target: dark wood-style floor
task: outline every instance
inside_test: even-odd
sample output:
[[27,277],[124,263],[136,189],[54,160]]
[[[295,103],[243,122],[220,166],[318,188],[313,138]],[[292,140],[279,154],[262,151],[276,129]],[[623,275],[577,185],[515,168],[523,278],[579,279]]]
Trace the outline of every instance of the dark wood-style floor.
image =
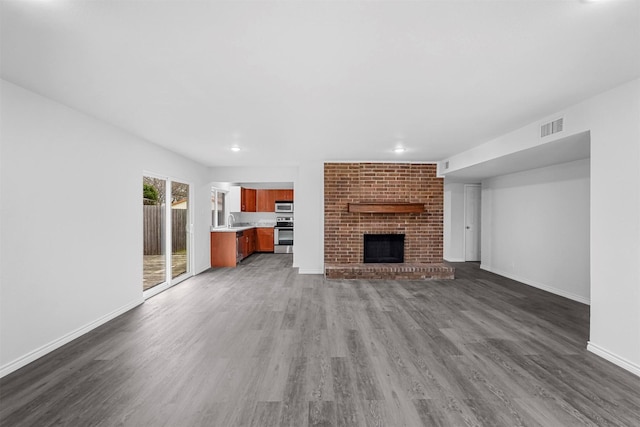
[[458,279],[451,281],[413,282],[326,281],[322,276],[299,275],[291,266],[291,255],[253,255],[237,269],[212,269],[155,297],[135,309],[1,380],[1,424],[5,426],[306,426],[522,426],[640,426],[640,379],[587,352],[589,307],[480,270],[477,264],[455,264]]

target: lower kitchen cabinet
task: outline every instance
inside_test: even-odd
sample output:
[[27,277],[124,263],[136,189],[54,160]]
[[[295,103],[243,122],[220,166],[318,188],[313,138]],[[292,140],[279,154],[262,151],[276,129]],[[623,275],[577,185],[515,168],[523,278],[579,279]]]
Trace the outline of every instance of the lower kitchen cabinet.
[[[243,231],[235,232],[225,231],[211,232],[211,267],[235,267],[238,262],[257,251],[257,232],[256,228],[251,228]],[[271,252],[273,252],[273,229],[271,229],[272,234],[271,239]]]
[[274,230],[271,226],[270,228],[256,228],[256,252],[274,252]]
[[211,267],[236,267],[237,251],[236,233],[232,232],[211,232]]
[[256,229],[254,228],[243,231],[243,242],[242,251],[243,259],[247,257],[256,251]]

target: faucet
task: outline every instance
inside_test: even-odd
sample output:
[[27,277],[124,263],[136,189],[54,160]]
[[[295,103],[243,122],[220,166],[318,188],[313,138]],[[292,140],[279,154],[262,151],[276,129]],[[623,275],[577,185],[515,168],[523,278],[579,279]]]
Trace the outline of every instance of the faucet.
[[228,222],[227,227],[230,228],[232,227],[234,222],[235,222],[235,217],[230,213],[227,218]]

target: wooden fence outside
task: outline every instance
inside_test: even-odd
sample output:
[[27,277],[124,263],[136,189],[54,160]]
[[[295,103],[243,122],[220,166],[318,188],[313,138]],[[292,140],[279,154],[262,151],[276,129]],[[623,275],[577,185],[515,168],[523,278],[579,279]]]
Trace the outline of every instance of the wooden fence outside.
[[[165,216],[165,207],[161,205],[143,205],[144,243],[144,255],[159,255],[163,253],[163,227]],[[187,234],[186,230],[188,218],[188,211],[185,209],[172,209],[172,253],[185,251],[187,246]]]

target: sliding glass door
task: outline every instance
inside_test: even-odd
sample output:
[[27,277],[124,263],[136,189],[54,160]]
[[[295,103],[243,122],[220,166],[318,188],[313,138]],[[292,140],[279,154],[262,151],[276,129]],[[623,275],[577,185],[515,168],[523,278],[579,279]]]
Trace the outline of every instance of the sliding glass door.
[[171,209],[171,231],[172,241],[171,262],[172,268],[171,279],[175,278],[189,272],[188,254],[189,242],[189,185],[175,181],[171,183],[171,196],[172,200]]
[[189,184],[184,183],[165,178],[147,175],[143,177],[143,291],[145,298],[163,290],[189,276],[190,271],[191,217],[190,211]]
[[143,278],[143,292],[151,288],[161,284],[166,283],[167,272],[166,253],[165,249],[166,245],[166,180],[148,176],[143,176]]

